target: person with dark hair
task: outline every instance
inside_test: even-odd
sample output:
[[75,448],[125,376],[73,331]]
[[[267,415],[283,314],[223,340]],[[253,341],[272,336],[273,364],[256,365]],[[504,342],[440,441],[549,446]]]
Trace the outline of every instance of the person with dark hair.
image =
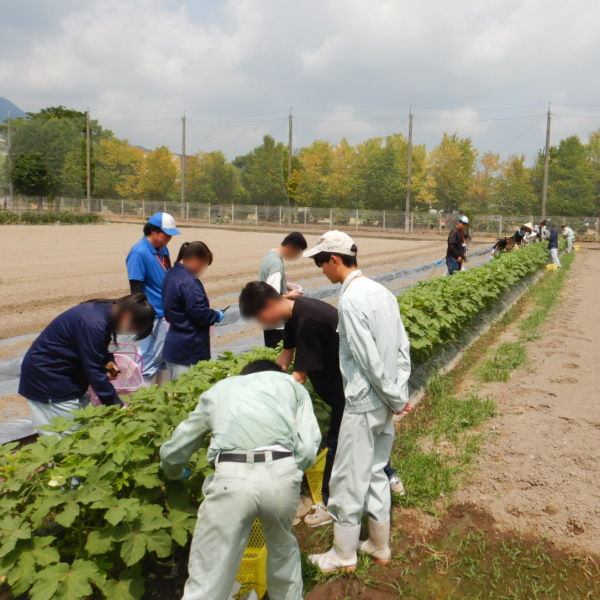
[[517,246],[525,246],[527,243],[527,238],[528,234],[532,233],[532,229],[523,224],[520,229],[516,231],[514,235],[512,236]]
[[160,450],[161,464],[167,478],[178,480],[191,475],[185,466],[210,433],[207,461],[215,466],[215,473],[207,478],[203,486],[204,499],[200,506],[189,557],[189,576],[185,586],[183,600],[226,600],[230,595],[254,520],[259,518],[267,547],[267,575],[269,594],[272,599],[303,600],[301,559],[297,540],[291,529],[298,505],[303,472],[315,462],[321,436],[308,392],[291,376],[283,373],[272,361],[260,360],[246,365],[241,375],[223,379],[202,395],[196,408],[175,430],[171,438]]
[[492,260],[496,257],[502,253],[506,253],[511,251],[515,248],[516,242],[514,237],[507,238],[499,239],[492,248],[490,255],[490,260]]
[[[334,546],[327,552],[309,556],[309,561],[326,573],[356,570],[357,549],[371,556],[380,564],[388,564],[391,558],[389,545],[391,499],[389,479],[383,470],[390,458],[394,436],[394,414],[410,411],[408,381],[411,370],[408,339],[402,321],[397,300],[386,288],[363,275],[356,265],[357,248],[351,237],[341,231],[330,231],[321,237],[315,248],[305,253],[305,257],[313,257],[331,283],[342,283],[338,309],[339,315],[340,363],[345,389],[346,402],[330,484],[330,499],[327,507],[334,520]],[[365,508],[369,515],[369,535],[367,541],[359,542],[362,516]]]
[[[288,284],[285,272],[284,260],[291,261],[299,259],[302,255],[302,253],[307,247],[307,243],[303,235],[299,232],[294,232],[287,235],[279,246],[268,251],[261,261],[258,280],[267,283],[275,290],[286,298],[292,299],[297,297],[301,294],[298,290],[291,288]],[[276,348],[283,338],[283,327],[277,327],[264,331],[264,338],[265,346],[272,348]]]
[[163,357],[166,363],[169,380],[177,379],[181,374],[189,371],[192,366],[202,360],[211,359],[210,342],[210,326],[222,322],[225,316],[223,311],[210,309],[208,298],[200,278],[213,261],[213,254],[205,243],[198,241],[184,243],[181,247],[175,264],[166,274],[162,287],[163,309],[164,316],[169,325],[164,344]]
[[[163,348],[167,329],[163,311],[162,294],[162,283],[167,272],[171,267],[170,257],[167,245],[173,236],[181,234],[176,228],[175,219],[167,213],[156,213],[149,218],[143,229],[144,237],[131,248],[126,260],[127,270],[131,293],[144,293],[156,311],[156,319],[152,334],[146,338],[139,346],[139,353],[141,358],[143,371],[142,375],[147,385],[157,382],[162,383],[166,378],[166,367],[163,357]],[[124,339],[122,341],[132,341]]]
[[329,483],[334,462],[340,427],[345,405],[344,388],[339,363],[338,313],[336,308],[318,299],[300,297],[288,300],[266,283],[255,281],[247,284],[242,290],[239,300],[240,312],[244,318],[255,318],[263,326],[275,326],[285,321],[283,344],[283,350],[276,362],[284,372],[294,363],[293,377],[302,385],[308,379],[319,396],[331,409],[331,417],[326,439],[327,453],[322,490],[323,501],[313,507],[313,512],[306,516],[305,523],[313,528],[329,523],[334,519],[327,511],[329,496]]
[[469,219],[465,216],[461,216],[456,225],[450,232],[448,236],[447,245],[446,261],[448,269],[448,275],[452,275],[456,272],[461,270],[464,262],[466,261],[466,254],[464,242],[464,235],[466,235],[466,230],[469,224]]
[[114,358],[108,351],[109,344],[119,335],[132,335],[141,340],[151,334],[156,312],[143,294],[135,294],[114,300],[99,299],[87,301],[68,310],[54,319],[35,340],[25,356],[21,368],[19,393],[26,398],[31,409],[33,422],[40,435],[51,434],[40,428],[58,417],[72,418],[71,413],[88,405],[87,389],[91,386],[104,405],[122,404],[110,380],[117,376]]
[[549,224],[547,227],[548,231],[548,251],[550,262],[556,264],[559,269],[562,268],[558,252],[559,248],[559,236],[558,232],[553,224]]

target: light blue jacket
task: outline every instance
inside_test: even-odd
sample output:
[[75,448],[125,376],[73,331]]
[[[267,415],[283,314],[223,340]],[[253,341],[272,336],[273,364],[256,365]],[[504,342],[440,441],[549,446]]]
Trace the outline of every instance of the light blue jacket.
[[170,441],[163,444],[160,451],[161,465],[168,478],[176,479],[182,476],[184,467],[191,457],[201,446],[208,433],[212,435],[207,457],[212,464],[221,452],[246,452],[279,444],[292,451],[299,469],[304,470],[314,464],[321,439],[321,435],[309,394],[291,375],[269,371],[247,375],[231,377],[220,381],[202,395],[196,408],[175,430]]
[[346,410],[353,413],[363,413],[386,405],[395,413],[401,411],[409,400],[408,381],[411,369],[410,362],[410,344],[403,325],[397,300],[384,286],[362,275],[361,270],[355,270],[344,281],[338,306],[339,315],[340,363],[345,386]]

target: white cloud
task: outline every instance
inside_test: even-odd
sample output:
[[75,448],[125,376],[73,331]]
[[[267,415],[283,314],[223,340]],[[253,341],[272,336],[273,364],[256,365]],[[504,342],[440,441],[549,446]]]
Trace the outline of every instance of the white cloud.
[[[178,147],[178,119],[185,108],[191,118],[188,148],[221,147],[231,156],[249,150],[268,131],[285,140],[287,106],[299,107],[298,140],[306,144],[313,137],[329,137],[335,142],[345,134],[354,142],[370,135],[385,135],[392,132],[411,103],[423,127],[415,126],[415,141],[431,145],[443,130],[472,136],[480,149],[500,150],[529,128],[548,101],[594,105],[587,114],[600,114],[600,83],[594,76],[600,56],[596,28],[600,12],[598,0],[458,0],[423,0],[412,4],[390,0],[203,0],[96,0],[53,3],[51,11],[46,0],[24,0],[3,14],[0,35],[10,43],[0,57],[1,93],[28,111],[59,103],[93,111],[107,126],[136,143],[152,146],[165,142]],[[506,151],[522,151],[531,156],[543,142],[543,125],[533,128]],[[600,119],[561,119],[580,135],[600,126]],[[201,119],[228,120],[274,112],[257,120],[274,119],[258,123],[204,123]],[[476,122],[480,118],[532,115],[532,119]],[[482,109],[533,104],[537,106],[512,111],[488,111]],[[397,107],[398,111],[367,112],[372,109]],[[305,108],[333,109],[333,113],[309,111]],[[447,120],[426,120],[433,115]],[[131,119],[166,119],[154,122]]]

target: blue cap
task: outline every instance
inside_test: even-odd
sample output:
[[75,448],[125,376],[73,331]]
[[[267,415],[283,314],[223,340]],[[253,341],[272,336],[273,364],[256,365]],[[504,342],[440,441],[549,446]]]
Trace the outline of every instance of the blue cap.
[[182,233],[176,228],[176,224],[174,218],[170,214],[162,212],[153,214],[148,220],[148,223],[158,227],[165,233],[172,236]]

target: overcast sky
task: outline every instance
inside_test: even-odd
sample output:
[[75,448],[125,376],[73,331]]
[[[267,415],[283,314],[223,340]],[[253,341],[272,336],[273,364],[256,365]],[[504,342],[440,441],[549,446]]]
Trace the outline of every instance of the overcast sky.
[[343,135],[354,143],[371,136],[407,131],[408,105],[415,107],[414,141],[433,147],[444,130],[472,137],[480,150],[526,154],[530,159],[543,144],[547,103],[553,102],[552,142],[577,132],[584,139],[589,131],[600,127],[600,41],[598,31],[600,4],[598,0],[358,0],[41,0],[9,0],[3,3],[0,19],[0,94],[27,111],[60,104],[92,112],[92,116],[130,142],[152,148],[165,143],[178,152],[181,136],[179,119],[184,110],[188,116],[188,153],[221,149],[231,158],[258,145],[264,132],[287,141],[287,114],[291,105],[295,116],[295,145],[306,145],[319,138],[338,142]]

